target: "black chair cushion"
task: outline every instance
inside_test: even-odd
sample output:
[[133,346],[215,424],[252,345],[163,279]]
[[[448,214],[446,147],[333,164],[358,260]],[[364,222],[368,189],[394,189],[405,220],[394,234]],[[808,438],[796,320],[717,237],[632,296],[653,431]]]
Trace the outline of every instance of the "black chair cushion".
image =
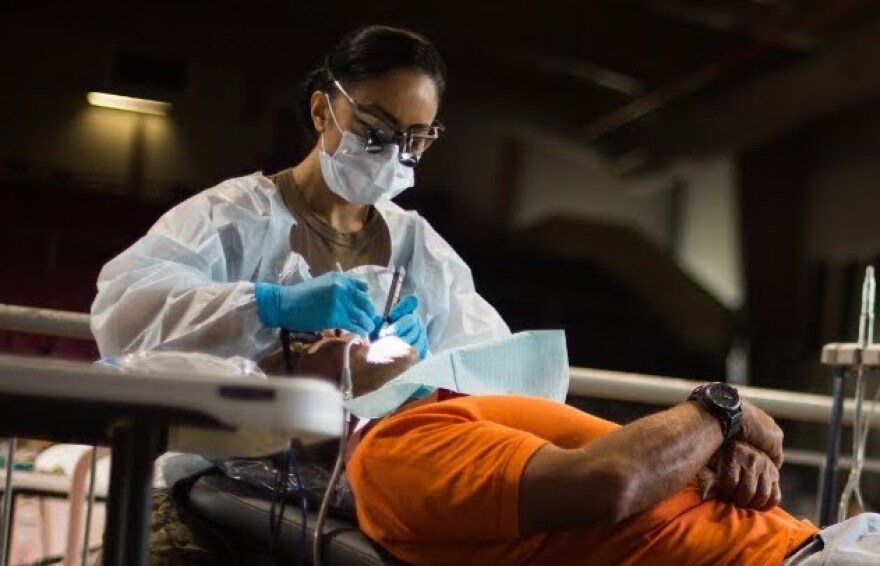
[[[269,498],[253,488],[218,473],[204,475],[195,482],[189,492],[187,507],[221,529],[266,545],[267,550],[270,542],[269,521],[271,502]],[[326,566],[378,566],[403,564],[378,545],[367,538],[354,524],[330,516],[324,526],[322,559]],[[302,528],[302,513],[300,508],[288,501],[284,515],[284,523],[278,543],[279,558],[285,562],[298,559]],[[317,509],[307,512],[307,545],[306,551],[307,563],[313,563],[311,553],[314,537],[314,526],[317,520]]]

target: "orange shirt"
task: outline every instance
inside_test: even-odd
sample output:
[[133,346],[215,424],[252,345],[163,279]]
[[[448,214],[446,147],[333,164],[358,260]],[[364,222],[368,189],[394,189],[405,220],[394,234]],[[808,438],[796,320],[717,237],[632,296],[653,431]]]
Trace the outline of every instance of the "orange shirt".
[[348,476],[356,498],[360,528],[403,561],[415,564],[554,564],[688,564],[780,564],[785,556],[810,538],[818,529],[806,521],[798,521],[779,508],[764,512],[745,510],[717,501],[702,502],[696,487],[689,487],[648,510],[612,527],[593,527],[520,536],[517,524],[519,481],[531,456],[548,441],[564,448],[575,448],[615,429],[619,426],[561,404],[532,397],[466,397],[419,406],[384,419],[361,441],[348,464]]

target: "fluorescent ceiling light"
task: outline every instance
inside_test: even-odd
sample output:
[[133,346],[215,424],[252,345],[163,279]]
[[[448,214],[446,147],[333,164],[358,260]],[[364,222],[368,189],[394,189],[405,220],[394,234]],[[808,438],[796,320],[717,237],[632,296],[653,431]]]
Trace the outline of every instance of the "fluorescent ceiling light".
[[87,99],[91,105],[147,114],[163,116],[167,116],[171,109],[172,105],[167,102],[125,96],[99,92],[88,92]]

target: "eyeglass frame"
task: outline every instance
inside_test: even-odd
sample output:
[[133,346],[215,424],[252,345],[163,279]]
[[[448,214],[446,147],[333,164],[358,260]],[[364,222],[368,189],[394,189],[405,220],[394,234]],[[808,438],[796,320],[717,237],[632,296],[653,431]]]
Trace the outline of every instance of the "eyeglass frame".
[[[386,145],[396,144],[399,149],[398,159],[404,166],[413,167],[419,162],[422,154],[427,148],[420,153],[412,151],[415,126],[411,126],[404,131],[381,116],[359,105],[348,93],[327,67],[327,71],[331,82],[351,105],[357,113],[364,114],[382,123],[391,133],[391,139],[384,143],[379,134],[382,130],[365,123],[367,134],[365,149],[368,153],[381,153]],[[428,128],[436,129],[437,133],[433,136],[417,136],[425,139],[436,140],[446,129],[443,124],[436,120]]]

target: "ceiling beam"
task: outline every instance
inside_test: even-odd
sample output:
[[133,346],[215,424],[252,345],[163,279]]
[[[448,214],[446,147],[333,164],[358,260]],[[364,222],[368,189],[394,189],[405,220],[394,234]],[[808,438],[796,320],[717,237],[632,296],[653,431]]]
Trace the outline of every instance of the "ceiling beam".
[[[648,9],[663,16],[724,33],[732,34],[757,40],[763,40],[774,33],[770,26],[783,24],[785,19],[797,15],[794,7],[787,3],[783,6],[767,2],[736,3],[732,2],[724,2],[706,3],[681,0],[649,0],[646,5]],[[819,48],[822,42],[818,36],[807,33],[786,37],[778,44],[782,47],[797,53],[806,53],[814,51]]]
[[496,42],[484,50],[485,54],[489,55],[494,62],[506,63],[524,73],[552,75],[556,75],[602,88],[626,97],[631,98],[641,95],[645,89],[645,85],[636,77],[603,66],[594,62],[578,58],[551,55],[530,47],[511,43]]
[[880,20],[876,20],[855,33],[840,40],[823,53],[783,70],[697,101],[680,109],[671,109],[648,126],[640,129],[621,145],[632,147],[646,147],[654,159],[670,159],[685,155],[701,155],[721,151],[735,151],[749,148],[880,92],[880,75],[877,71],[877,55],[880,51]]

